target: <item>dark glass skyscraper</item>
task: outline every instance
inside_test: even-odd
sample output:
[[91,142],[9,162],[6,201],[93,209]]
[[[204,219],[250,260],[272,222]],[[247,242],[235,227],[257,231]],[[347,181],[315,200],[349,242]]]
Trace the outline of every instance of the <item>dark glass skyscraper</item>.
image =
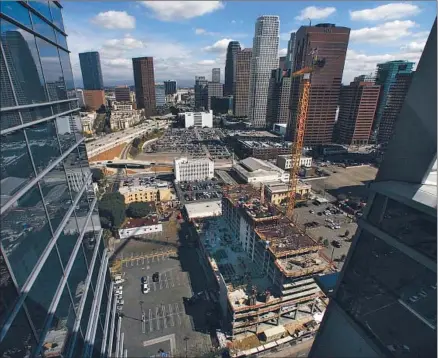
[[437,32],[435,22],[423,52],[409,90],[404,102],[375,181],[369,185],[370,190],[367,208],[355,234],[351,248],[335,288],[309,356],[318,358],[333,357],[412,357],[425,358],[437,356],[437,193],[437,85],[435,79],[437,75]]
[[236,57],[238,52],[241,49],[239,41],[231,41],[228,45],[226,57],[225,70],[224,96],[234,95],[234,90],[233,86],[235,82],[236,70]]
[[79,54],[80,64],[83,81],[84,89],[87,90],[103,90],[104,86],[100,60],[100,56],[98,52],[87,52]]
[[92,183],[84,140],[81,134],[78,101],[76,97],[60,4],[56,2],[12,2],[1,2],[0,81],[0,136],[0,186],[1,190],[0,227],[0,357],[21,357],[40,356],[49,357],[108,356],[112,349],[115,316],[112,283],[108,267],[108,254],[103,242],[96,197]]

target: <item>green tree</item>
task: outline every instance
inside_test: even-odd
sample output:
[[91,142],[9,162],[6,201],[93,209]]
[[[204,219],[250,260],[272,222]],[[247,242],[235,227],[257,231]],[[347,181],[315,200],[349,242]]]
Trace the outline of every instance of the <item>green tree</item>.
[[152,208],[150,204],[146,202],[132,202],[128,207],[126,211],[127,216],[134,218],[139,218],[144,217],[148,215],[152,212]]
[[135,138],[132,143],[132,145],[133,147],[138,148],[141,142],[141,139],[139,138]]
[[123,196],[119,193],[105,193],[99,203],[99,211],[103,227],[110,228],[120,228],[124,221],[126,217],[126,212],[125,214],[126,207]]
[[350,233],[349,230],[346,230],[344,234],[345,237],[348,237]]
[[99,182],[105,178],[104,174],[102,170],[98,168],[93,168],[91,169],[92,175],[92,181],[96,183],[97,182]]
[[323,245],[326,247],[330,246],[329,245],[329,243],[328,239],[324,239],[323,241]]

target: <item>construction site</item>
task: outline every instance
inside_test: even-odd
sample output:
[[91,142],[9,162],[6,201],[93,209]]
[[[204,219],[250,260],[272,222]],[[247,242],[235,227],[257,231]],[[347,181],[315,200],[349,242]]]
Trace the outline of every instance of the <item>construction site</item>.
[[[195,223],[200,242],[200,248],[210,267],[217,282],[222,312],[227,321],[226,326],[230,340],[242,349],[251,349],[267,340],[265,332],[269,332],[275,326],[279,336],[300,336],[308,332],[307,325],[316,330],[326,307],[326,298],[314,280],[313,276],[327,273],[330,269],[330,265],[318,252],[323,248],[298,229],[271,204],[265,205],[262,193],[251,185],[240,185],[225,188],[222,203],[223,216]],[[244,344],[240,347],[239,342],[250,341],[249,346]]]

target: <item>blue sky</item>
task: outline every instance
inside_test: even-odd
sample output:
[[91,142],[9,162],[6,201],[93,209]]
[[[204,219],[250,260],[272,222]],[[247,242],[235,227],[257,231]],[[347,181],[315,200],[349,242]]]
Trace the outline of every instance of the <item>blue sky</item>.
[[290,32],[308,24],[310,18],[313,24],[328,22],[351,28],[350,40],[347,55],[343,81],[347,83],[357,75],[373,72],[377,63],[397,59],[418,61],[436,14],[436,2],[369,2],[365,1],[319,2],[276,2],[272,1],[242,2],[200,1],[82,2],[63,2],[63,14],[76,84],[81,87],[82,83],[77,53],[92,50],[100,51],[105,85],[124,84],[133,84],[131,57],[154,56],[155,80],[177,79],[181,85],[193,85],[195,75],[204,75],[210,78],[212,67],[221,67],[223,76],[226,47],[230,40],[237,40],[245,47],[252,47],[255,19],[261,15],[280,15],[280,39],[279,54],[284,54]]

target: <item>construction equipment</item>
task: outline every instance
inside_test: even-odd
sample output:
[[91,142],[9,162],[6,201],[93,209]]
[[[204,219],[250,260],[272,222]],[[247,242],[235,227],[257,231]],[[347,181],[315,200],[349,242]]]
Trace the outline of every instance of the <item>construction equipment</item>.
[[295,139],[291,148],[291,163],[289,183],[290,188],[288,206],[287,205],[286,216],[293,222],[293,213],[296,201],[296,194],[298,182],[298,174],[300,167],[300,160],[303,146],[305,129],[307,117],[311,84],[311,75],[316,68],[322,68],[325,64],[325,59],[318,59],[318,49],[316,48],[309,53],[312,57],[312,61],[311,66],[304,67],[296,72],[292,73],[292,77],[303,76],[300,86],[301,86],[301,91],[296,116]]

